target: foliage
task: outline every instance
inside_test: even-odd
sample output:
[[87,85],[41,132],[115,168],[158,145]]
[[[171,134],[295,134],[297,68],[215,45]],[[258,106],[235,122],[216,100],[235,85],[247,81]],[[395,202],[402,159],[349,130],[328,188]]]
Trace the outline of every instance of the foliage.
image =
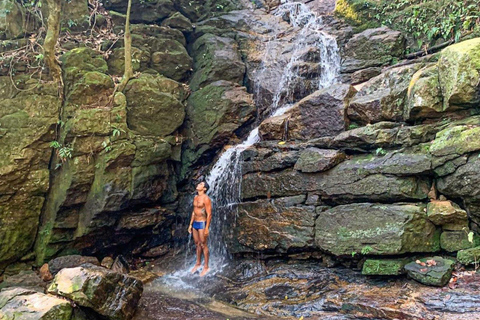
[[54,148],[56,151],[57,156],[61,159],[62,162],[66,162],[68,159],[72,158],[73,148],[70,144],[68,144],[64,146],[57,141],[56,142],[55,140],[50,142],[50,147]]
[[385,25],[393,29],[402,31],[406,35],[413,38],[417,43],[418,47],[433,45],[437,39],[458,41],[463,34],[475,30],[480,32],[480,2],[473,0],[384,0],[377,1],[370,0],[339,0],[337,3],[336,13],[350,23],[357,25],[363,25],[370,28],[373,20],[379,25]]
[[370,246],[366,246],[362,248],[361,253],[362,255],[366,255],[373,251],[373,248]]

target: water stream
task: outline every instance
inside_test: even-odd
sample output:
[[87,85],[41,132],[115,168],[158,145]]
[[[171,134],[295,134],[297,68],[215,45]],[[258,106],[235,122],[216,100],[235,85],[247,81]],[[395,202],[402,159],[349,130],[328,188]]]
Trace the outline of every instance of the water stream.
[[[322,18],[315,15],[308,6],[298,2],[289,1],[284,3],[273,13],[278,16],[287,16],[292,26],[298,29],[295,39],[295,45],[290,59],[284,68],[282,75],[277,87],[271,104],[268,110],[269,117],[281,115],[290,109],[295,101],[293,95],[295,84],[298,80],[300,69],[298,65],[307,50],[313,47],[318,49],[320,56],[318,58],[321,63],[321,72],[316,84],[318,90],[331,85],[337,81],[340,65],[340,58],[337,44],[335,38],[325,32]],[[242,154],[244,150],[258,142],[260,139],[257,126],[243,142],[226,150],[220,157],[213,167],[206,180],[210,186],[209,194],[214,204],[214,217],[211,228],[209,243],[212,272],[220,271],[229,259],[228,245],[225,240],[233,230],[237,213],[234,208],[240,201],[242,176],[241,172]],[[265,52],[264,61],[275,61],[279,58],[273,55],[279,54],[277,50],[269,50],[270,45],[267,43]],[[275,33],[270,41],[276,41],[280,35]],[[258,77],[261,77],[261,68]],[[258,94],[257,89],[253,92]]]

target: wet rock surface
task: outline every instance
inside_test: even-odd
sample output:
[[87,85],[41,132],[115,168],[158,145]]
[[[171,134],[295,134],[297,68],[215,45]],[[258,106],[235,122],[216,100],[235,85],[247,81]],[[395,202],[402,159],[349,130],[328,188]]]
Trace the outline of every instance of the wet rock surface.
[[[380,319],[384,320],[405,319],[432,320],[439,319],[460,320],[475,319],[480,316],[480,306],[476,297],[480,295],[479,275],[471,271],[454,272],[456,281],[444,288],[427,287],[414,281],[393,277],[362,277],[358,271],[342,268],[324,268],[315,260],[299,261],[243,259],[231,264],[227,270],[208,276],[204,279],[189,275],[186,269],[175,276],[160,278],[146,287],[146,295],[140,302],[141,309],[154,310],[151,306],[160,305],[161,309],[155,312],[157,319],[169,319],[171,310],[162,303],[167,298],[181,306],[186,306],[183,313],[178,311],[178,319],[186,319],[190,316],[205,319],[210,316],[218,319],[205,309],[212,303],[209,295],[251,313],[248,318],[264,319],[275,318],[298,319],[302,316],[306,319],[350,320],[357,319]],[[174,258],[169,261],[156,263],[157,270],[175,268]],[[198,301],[198,288],[205,298]],[[144,310],[136,316],[148,315]],[[147,292],[156,292],[156,296]],[[167,312],[163,318],[161,312]]]

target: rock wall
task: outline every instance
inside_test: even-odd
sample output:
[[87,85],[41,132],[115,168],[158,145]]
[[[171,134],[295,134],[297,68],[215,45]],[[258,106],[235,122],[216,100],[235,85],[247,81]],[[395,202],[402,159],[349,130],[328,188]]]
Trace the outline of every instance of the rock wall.
[[[476,186],[478,175],[473,168],[480,164],[477,132],[480,125],[478,104],[480,76],[476,62],[480,57],[480,39],[473,39],[450,46],[434,57],[386,68],[378,75],[354,87],[348,84],[337,84],[314,93],[301,100],[283,115],[265,120],[260,126],[261,142],[244,152],[242,191],[243,202],[238,205],[238,215],[229,246],[234,253],[245,254],[262,252],[266,255],[295,255],[301,252],[314,257],[320,252],[327,253],[341,259],[358,259],[371,256],[388,256],[437,252],[452,253],[477,246],[476,234],[480,223]],[[365,35],[389,30],[366,30]],[[343,66],[352,64],[348,58],[343,61]],[[360,70],[367,70],[371,65],[363,64]],[[360,34],[351,38],[347,44],[359,38]],[[350,55],[348,47],[343,54]]]

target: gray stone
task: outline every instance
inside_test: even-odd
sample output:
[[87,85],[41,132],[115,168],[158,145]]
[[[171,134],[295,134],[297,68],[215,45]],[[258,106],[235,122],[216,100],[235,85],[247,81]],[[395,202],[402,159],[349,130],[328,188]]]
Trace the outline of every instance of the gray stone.
[[327,171],[341,162],[345,159],[345,155],[343,152],[336,150],[329,150],[313,148],[309,148],[300,153],[300,157],[295,164],[295,169],[303,172],[318,172]]
[[445,259],[441,257],[436,256],[432,257],[424,258],[419,260],[420,263],[412,262],[406,265],[405,269],[410,277],[419,282],[423,284],[433,286],[437,286],[441,287],[446,285],[449,281],[451,277],[455,261],[449,259]]

